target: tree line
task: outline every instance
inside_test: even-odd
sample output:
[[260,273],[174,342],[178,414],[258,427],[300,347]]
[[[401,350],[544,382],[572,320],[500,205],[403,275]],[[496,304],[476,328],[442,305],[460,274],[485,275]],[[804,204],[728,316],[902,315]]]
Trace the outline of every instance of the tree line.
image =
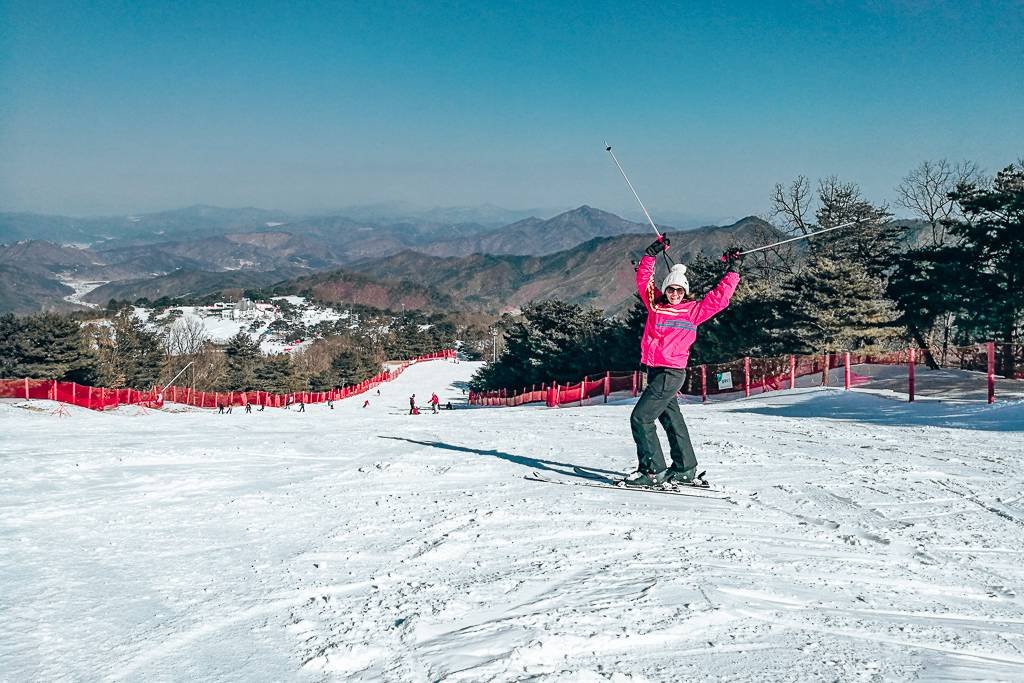
[[[834,351],[886,352],[913,344],[926,349],[925,360],[933,369],[944,363],[951,348],[992,340],[999,341],[999,373],[1012,378],[1021,359],[1021,336],[1024,331],[1024,162],[1017,161],[988,179],[973,164],[942,161],[923,163],[906,176],[897,189],[897,201],[915,220],[896,220],[888,207],[867,201],[858,185],[831,176],[813,183],[804,176],[773,188],[770,217],[777,232],[758,235],[758,245],[734,245],[741,249],[779,241],[779,235],[799,236],[856,221],[855,225],[748,255],[743,263],[741,282],[727,310],[701,327],[690,365],[720,363],[744,356],[766,357]],[[601,311],[563,302],[533,302],[518,316],[506,316],[497,326],[504,342],[501,357],[478,372],[470,383],[476,390],[528,386],[552,381],[571,382],[609,370],[632,370],[639,366],[639,347],[646,311],[639,302],[623,317],[605,317]],[[687,265],[691,291],[699,296],[713,287],[725,269],[717,259],[702,254]]]
[[290,339],[317,337],[294,353],[264,354],[250,330],[242,329],[224,343],[213,342],[202,320],[170,309],[157,326],[145,324],[130,304],[109,307],[104,317],[83,318],[82,314],[44,313],[20,317],[9,314],[0,316],[0,378],[55,379],[102,387],[146,389],[166,383],[188,367],[175,383],[204,391],[264,390],[273,392],[318,391],[356,384],[379,373],[385,360],[411,358],[454,346],[456,338],[482,336],[482,329],[450,316],[415,312],[397,313],[363,307],[356,318],[324,321],[309,327],[302,324],[299,310],[285,304],[279,326]]

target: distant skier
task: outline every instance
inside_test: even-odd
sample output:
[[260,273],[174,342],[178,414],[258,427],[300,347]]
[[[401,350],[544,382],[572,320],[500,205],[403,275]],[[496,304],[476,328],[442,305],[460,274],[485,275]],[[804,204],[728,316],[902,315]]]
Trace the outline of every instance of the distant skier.
[[305,406],[304,401],[300,399],[300,400],[297,401],[298,407],[298,411],[296,412],[305,412]]
[[410,414],[419,414],[416,408],[415,399],[415,393],[409,397],[410,409]]
[[248,414],[252,413],[252,408],[251,404],[247,402],[245,405],[245,412]]
[[432,412],[437,415],[439,408],[439,398],[435,391],[431,396],[430,403],[432,408]]
[[369,405],[370,402],[367,398],[366,400],[364,400],[363,408],[367,408]]
[[[638,469],[623,482],[630,486],[655,486],[665,483],[693,483],[696,475],[697,459],[676,398],[685,381],[689,351],[696,338],[697,327],[727,307],[739,281],[738,266],[741,256],[738,250],[726,252],[721,259],[728,264],[728,271],[717,285],[699,301],[688,298],[689,288],[685,264],[673,265],[660,290],[654,286],[655,257],[669,248],[669,238],[663,235],[648,247],[636,270],[636,281],[638,293],[648,313],[641,343],[641,363],[647,367],[647,386],[635,406],[630,417],[631,430],[637,449]],[[667,466],[654,423],[659,420],[668,437],[672,466]]]

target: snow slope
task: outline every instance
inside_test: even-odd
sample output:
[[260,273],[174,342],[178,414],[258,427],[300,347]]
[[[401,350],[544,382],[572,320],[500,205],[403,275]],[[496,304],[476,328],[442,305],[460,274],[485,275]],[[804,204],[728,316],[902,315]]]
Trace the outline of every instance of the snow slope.
[[620,472],[634,464],[628,421],[632,398],[592,407],[467,409],[407,416],[409,393],[424,403],[432,390],[457,404],[475,363],[428,362],[411,367],[362,409],[362,397],[296,411],[220,414],[183,408],[176,413],[124,408],[105,414],[71,408],[70,417],[53,416],[49,402],[0,401],[0,680],[20,680],[430,681],[895,680],[1024,680],[1024,404],[904,403],[879,394],[803,388],[704,405],[682,405],[700,457],[712,480],[736,492],[733,503],[525,481],[533,469],[571,479],[573,464]]

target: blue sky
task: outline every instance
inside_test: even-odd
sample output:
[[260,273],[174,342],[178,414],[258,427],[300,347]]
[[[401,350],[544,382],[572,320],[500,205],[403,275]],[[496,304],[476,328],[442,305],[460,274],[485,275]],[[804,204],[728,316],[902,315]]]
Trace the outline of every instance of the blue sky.
[[859,183],[869,200],[892,202],[893,188],[909,170],[925,159],[974,160],[990,173],[1024,156],[1024,2],[960,3],[919,0],[844,2],[360,2],[28,2],[0,0],[0,209],[83,215],[159,210],[201,203],[308,211],[397,199],[430,206],[492,203],[511,208],[593,206],[614,210],[634,209],[632,197],[602,146],[607,138],[652,214],[721,218],[766,213],[773,184],[804,174],[814,179],[832,174]]

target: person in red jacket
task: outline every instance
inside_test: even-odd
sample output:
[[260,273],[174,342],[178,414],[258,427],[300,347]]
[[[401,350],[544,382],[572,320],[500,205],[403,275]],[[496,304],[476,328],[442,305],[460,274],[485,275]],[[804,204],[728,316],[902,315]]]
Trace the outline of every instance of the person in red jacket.
[[[697,460],[676,397],[684,383],[690,348],[695,341],[698,326],[726,308],[739,282],[738,265],[741,256],[738,250],[727,252],[722,259],[728,263],[728,271],[716,287],[699,300],[690,299],[685,264],[675,264],[659,289],[654,285],[655,256],[669,248],[669,238],[663,235],[648,247],[636,270],[636,281],[638,293],[648,312],[641,344],[641,363],[647,367],[647,385],[631,413],[631,431],[637,448],[638,470],[626,478],[624,484],[635,486],[656,486],[666,483],[693,483],[696,474]],[[670,467],[666,463],[655,427],[655,421],[660,422],[668,437],[672,463]]]

